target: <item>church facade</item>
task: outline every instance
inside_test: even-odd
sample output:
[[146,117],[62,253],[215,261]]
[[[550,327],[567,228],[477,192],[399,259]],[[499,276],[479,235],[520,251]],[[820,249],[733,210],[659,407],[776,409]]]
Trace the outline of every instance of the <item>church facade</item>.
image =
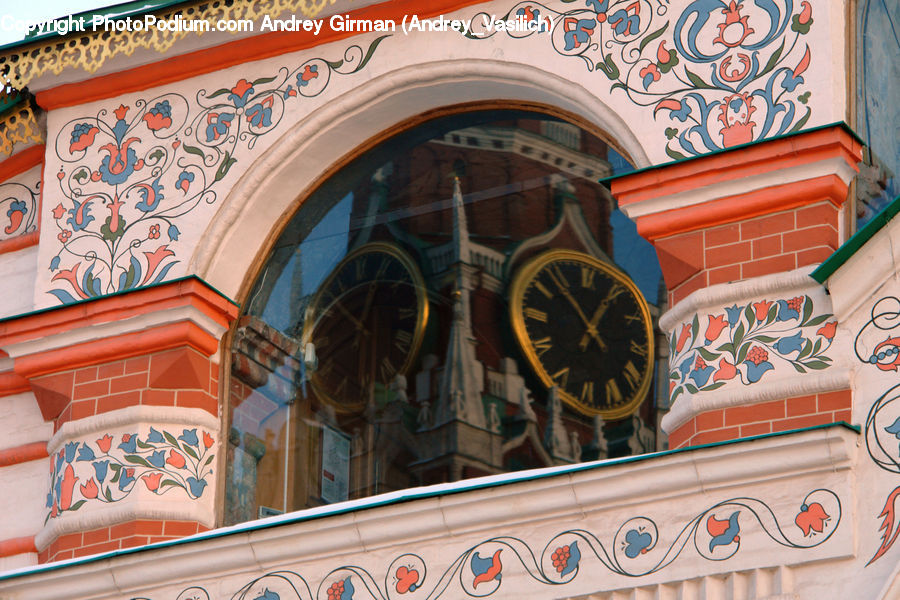
[[7,289],[0,302],[0,598],[168,599],[633,598],[895,598],[900,590],[895,512],[900,470],[900,299],[896,263],[898,139],[896,9],[876,1],[698,0],[469,1],[175,2],[162,0],[78,15],[0,51],[7,87],[0,116],[0,272]]

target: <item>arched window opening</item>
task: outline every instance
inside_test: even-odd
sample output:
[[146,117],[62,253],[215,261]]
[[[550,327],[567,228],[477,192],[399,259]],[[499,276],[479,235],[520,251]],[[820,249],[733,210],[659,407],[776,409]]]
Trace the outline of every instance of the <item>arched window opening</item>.
[[228,523],[406,488],[504,472],[657,450],[655,393],[663,387],[654,383],[657,362],[655,321],[665,297],[656,256],[597,180],[632,169],[626,160],[596,135],[554,116],[528,110],[482,110],[441,116],[401,132],[358,156],[313,192],[281,233],[251,290],[234,337],[228,398],[231,419],[225,517]]

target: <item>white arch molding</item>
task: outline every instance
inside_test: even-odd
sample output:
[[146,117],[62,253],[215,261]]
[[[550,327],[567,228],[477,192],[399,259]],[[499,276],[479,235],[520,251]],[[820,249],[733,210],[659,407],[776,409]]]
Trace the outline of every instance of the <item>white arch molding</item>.
[[607,133],[631,158],[637,169],[651,164],[632,129],[610,107],[580,84],[534,66],[504,61],[463,59],[420,64],[395,70],[359,85],[311,113],[294,128],[286,133],[253,163],[225,197],[192,256],[188,271],[199,276],[229,297],[240,299],[246,279],[262,251],[268,248],[269,239],[298,207],[295,201],[306,196],[329,169],[368,140],[402,122],[430,110],[462,103],[510,100],[548,105],[573,113]]

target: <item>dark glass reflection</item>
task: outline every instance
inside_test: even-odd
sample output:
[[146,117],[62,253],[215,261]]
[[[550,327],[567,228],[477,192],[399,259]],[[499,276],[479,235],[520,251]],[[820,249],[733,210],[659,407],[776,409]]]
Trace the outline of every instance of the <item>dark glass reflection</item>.
[[[479,111],[435,119],[396,136],[347,165],[308,198],[280,236],[248,299],[233,345],[230,389],[231,428],[226,501],[229,522],[406,488],[502,472],[654,450],[654,328],[641,329],[659,313],[660,270],[651,247],[641,240],[598,181],[631,166],[602,140],[573,125],[546,115],[519,111]],[[547,293],[548,302],[514,301],[516,288]],[[569,361],[579,372],[577,384],[564,378]],[[523,277],[539,258],[545,262],[530,281]],[[554,260],[566,250],[568,263]]]

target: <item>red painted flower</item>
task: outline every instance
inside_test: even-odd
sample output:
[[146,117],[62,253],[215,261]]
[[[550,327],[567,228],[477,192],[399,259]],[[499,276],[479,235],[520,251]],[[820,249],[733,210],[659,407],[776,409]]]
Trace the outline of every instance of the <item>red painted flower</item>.
[[112,442],[113,438],[110,434],[106,434],[101,438],[95,441],[99,448],[103,453],[108,453],[111,447]]
[[157,223],[149,227],[148,238],[151,239],[158,239],[160,236],[160,227]]
[[183,468],[185,465],[185,459],[182,454],[178,453],[174,449],[170,449],[170,453],[168,458],[167,458],[166,462],[176,468]]
[[705,335],[705,337],[708,342],[712,342],[718,338],[722,330],[728,325],[724,314],[716,316],[712,315],[708,316],[709,321]]
[[149,491],[156,491],[159,487],[160,481],[163,474],[160,472],[150,473],[141,477],[147,487]]
[[678,337],[676,345],[676,352],[681,352],[688,338],[691,331],[691,323],[685,323],[682,328],[681,332]]
[[773,304],[773,302],[764,300],[753,304],[757,321],[762,321],[766,319],[770,308]]
[[59,220],[58,219],[62,218],[66,212],[66,209],[62,206],[61,202],[57,207],[53,209],[52,213],[55,219]]
[[214,441],[212,437],[209,433],[205,432],[203,432],[203,441],[204,445],[207,449],[211,447],[214,443]]
[[72,236],[72,232],[67,229],[63,229],[57,236],[58,240],[62,243],[66,243]]
[[830,340],[835,336],[837,323],[836,321],[832,321],[825,324],[817,330],[817,334],[822,336]]
[[768,361],[768,352],[761,347],[755,346],[750,349],[747,355],[747,359],[755,365],[759,365],[764,362]]
[[558,573],[564,570],[570,557],[570,549],[567,544],[556,549],[551,556],[552,564]]
[[736,367],[723,358],[719,362],[719,367],[713,376],[713,382],[729,380],[735,377],[737,373]]
[[61,484],[59,504],[60,510],[66,510],[70,508],[72,502],[74,487],[79,479],[74,476],[74,470],[71,464],[67,464]]
[[725,21],[717,25],[720,34],[713,41],[713,43],[720,43],[728,47],[735,47],[741,45],[747,36],[755,31],[748,26],[748,16],[741,16],[740,11],[743,6],[734,0],[732,0],[727,8],[723,8],[722,12],[725,16]]
[[813,532],[821,533],[824,529],[824,523],[831,518],[824,510],[820,503],[815,502],[808,505],[802,505],[801,510],[795,518],[795,523],[803,532],[805,536],[809,536]]
[[124,120],[125,117],[130,107],[125,106],[124,104],[120,104],[118,108],[113,111],[115,116],[117,120]]
[[722,137],[723,146],[727,148],[753,141],[753,130],[756,124],[751,118],[756,109],[753,105],[753,100],[748,93],[732,94],[725,98],[720,106],[720,113],[718,119],[724,126],[718,131]]
[[94,478],[90,478],[86,483],[80,486],[80,490],[83,497],[88,498],[96,498],[98,494],[99,490]]

